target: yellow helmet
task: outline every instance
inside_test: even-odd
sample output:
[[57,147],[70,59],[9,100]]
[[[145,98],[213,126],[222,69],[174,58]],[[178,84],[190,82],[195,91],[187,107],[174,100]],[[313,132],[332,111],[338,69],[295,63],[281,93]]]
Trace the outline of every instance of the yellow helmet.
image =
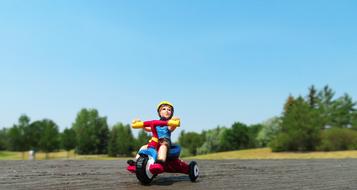
[[170,118],[171,120],[171,116],[172,117],[174,112],[174,108],[173,104],[167,101],[161,101],[157,106],[157,111],[160,117],[159,111],[160,113],[160,107],[164,105],[167,105],[171,106],[172,110],[172,113]]
[[169,103],[171,102],[165,101],[161,101],[157,106],[157,110],[159,110],[159,108],[163,105],[168,105],[172,107],[173,108],[174,107],[173,104]]

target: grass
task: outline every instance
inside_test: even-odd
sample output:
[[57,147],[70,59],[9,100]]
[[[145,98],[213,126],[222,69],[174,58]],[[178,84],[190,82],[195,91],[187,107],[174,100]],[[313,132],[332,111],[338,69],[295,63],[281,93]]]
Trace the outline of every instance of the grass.
[[283,152],[275,153],[277,152],[272,152],[270,148],[260,148],[256,149],[252,149],[233,151],[224,152],[208,154],[204,155],[200,155],[192,157],[187,157],[184,159],[206,159],[210,160],[229,159],[338,159],[353,158],[357,158],[357,150],[345,151],[318,152]]
[[18,160],[22,159],[22,153],[17,152],[5,151],[0,151],[0,160]]
[[[357,158],[357,150],[345,151],[318,152],[284,152],[276,153],[272,152],[270,148],[260,148],[258,149],[252,149],[233,151],[224,152],[208,154],[204,155],[200,155],[192,157],[186,157],[183,159],[205,159],[209,160],[232,159],[338,159],[353,158]],[[59,151],[59,152],[48,153],[48,160],[63,160],[67,159],[76,160],[123,160],[130,159],[127,157],[110,157],[106,155],[78,155],[71,151],[67,153],[66,151]],[[29,156],[28,152],[24,152],[24,155],[22,152],[0,151],[0,160],[28,160]],[[46,160],[45,153],[39,151],[36,155],[36,160]]]
[[[81,155],[75,154],[73,150],[68,152],[67,151],[63,151],[48,153],[48,156],[47,160],[64,160],[68,159],[73,160],[115,160],[128,159],[128,157],[123,157],[119,158],[115,157],[110,157],[107,155]],[[22,152],[1,151],[0,152],[0,160],[29,160],[29,153],[27,152],[22,153]],[[46,160],[46,154],[43,152],[37,152],[36,155],[36,160]]]

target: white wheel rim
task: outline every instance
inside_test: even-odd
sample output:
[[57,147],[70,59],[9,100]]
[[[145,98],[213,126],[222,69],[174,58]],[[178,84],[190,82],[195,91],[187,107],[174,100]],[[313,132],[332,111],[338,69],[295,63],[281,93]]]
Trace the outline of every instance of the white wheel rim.
[[194,168],[194,176],[197,177],[199,176],[199,169],[197,165],[195,165]]
[[150,171],[150,165],[154,164],[155,161],[154,160],[151,156],[148,156],[148,160],[146,164],[146,173],[147,177],[151,179],[153,176],[153,175]]

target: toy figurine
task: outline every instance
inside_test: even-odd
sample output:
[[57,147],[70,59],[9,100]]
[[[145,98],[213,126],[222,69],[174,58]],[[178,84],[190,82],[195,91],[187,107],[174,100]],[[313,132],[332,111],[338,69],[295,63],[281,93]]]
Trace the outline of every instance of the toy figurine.
[[180,126],[180,119],[176,117],[173,117],[174,111],[174,106],[170,102],[164,101],[157,106],[157,110],[160,120],[145,121],[135,120],[132,123],[132,127],[136,129],[142,128],[146,131],[152,133],[152,136],[148,144],[141,147],[136,157],[136,161],[132,160],[128,160],[128,164],[127,170],[133,173],[135,173],[139,181],[143,184],[150,184],[154,177],[163,172],[188,174],[192,182],[196,181],[199,175],[199,171],[197,163],[193,161],[188,164],[179,159],[179,157],[181,150],[180,146],[171,144],[171,132]]

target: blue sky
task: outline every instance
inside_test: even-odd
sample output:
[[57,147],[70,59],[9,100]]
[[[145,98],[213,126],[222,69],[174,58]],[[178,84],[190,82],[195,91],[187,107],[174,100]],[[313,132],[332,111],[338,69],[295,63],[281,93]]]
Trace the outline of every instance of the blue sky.
[[288,95],[306,95],[308,87],[313,84],[319,89],[328,83],[336,92],[336,98],[346,92],[357,100],[356,76],[357,61],[357,3],[353,1],[184,1],[54,1],[11,1],[1,0],[0,8],[0,127],[8,127],[15,123],[21,114],[26,114],[33,120],[48,118],[53,120],[63,129],[71,126],[80,108],[97,108],[101,116],[107,116],[110,126],[118,122],[128,123],[135,118],[146,120],[156,119],[156,104],[163,100],[168,100],[175,104],[176,115],[182,119],[182,128],[178,130],[197,131],[214,128],[218,125],[230,126],[235,120],[252,125],[281,114],[283,105]]

